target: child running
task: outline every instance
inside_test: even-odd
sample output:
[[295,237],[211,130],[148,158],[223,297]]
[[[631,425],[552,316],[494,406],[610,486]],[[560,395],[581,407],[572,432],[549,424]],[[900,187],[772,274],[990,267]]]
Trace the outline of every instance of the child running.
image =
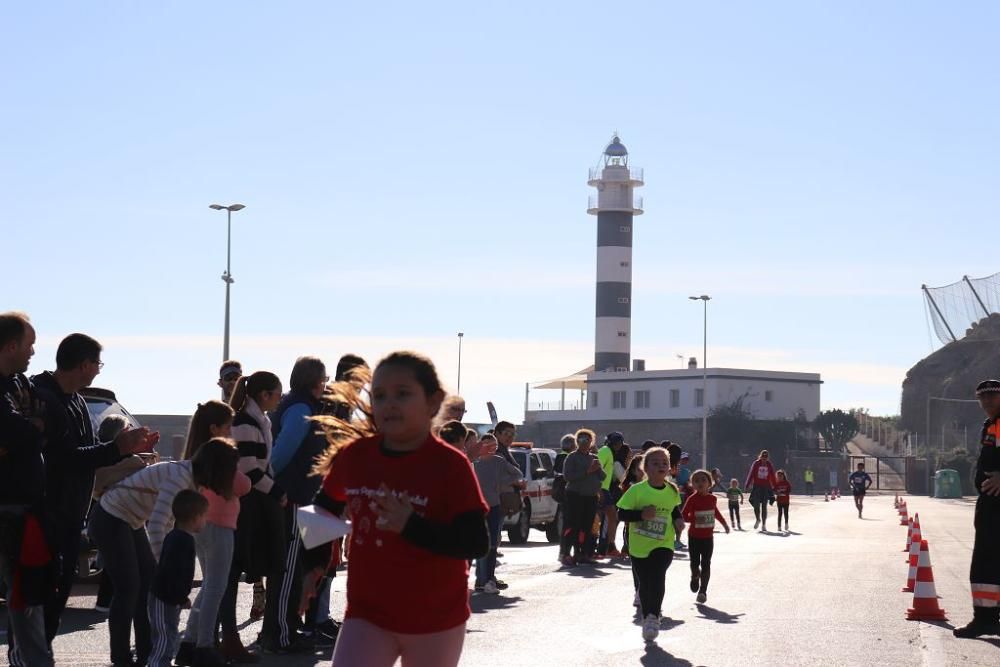
[[697,593],[697,603],[704,603],[707,599],[707,589],[711,574],[711,561],[714,549],[714,529],[716,519],[720,522],[728,535],[730,529],[717,506],[717,498],[710,491],[714,483],[711,474],[705,470],[698,470],[691,475],[691,483],[695,491],[685,502],[682,512],[683,519],[690,524],[688,545],[691,570],[691,591]]
[[[621,490],[623,495],[633,485],[642,481],[645,477],[642,467],[643,459],[643,453],[633,456],[626,472],[625,477],[621,484]],[[623,544],[622,555],[625,559],[629,557],[628,546],[628,524],[623,522]],[[640,603],[637,591],[633,605],[638,607]]]
[[739,486],[739,482],[737,478],[732,478],[729,487],[726,491],[728,499],[728,505],[730,517],[730,523],[736,527],[736,529],[742,531],[740,513],[740,506],[744,501],[743,493]]
[[159,561],[156,566],[148,601],[148,612],[151,628],[152,650],[149,659],[149,667],[171,667],[178,630],[180,610],[190,594],[194,580],[196,554],[195,535],[204,528],[210,501],[196,491],[185,489],[178,492],[171,503],[175,526],[165,537]]
[[[332,416],[314,418],[324,426],[330,445],[316,469],[326,475],[315,504],[339,516],[345,507],[353,525],[350,537],[350,575],[347,580],[347,608],[331,662],[336,667],[392,667],[400,657],[407,667],[455,667],[460,661],[469,615],[468,560],[485,556],[489,550],[488,509],[467,456],[431,434],[432,423],[445,396],[432,361],[413,352],[396,352],[383,359],[374,370],[371,391],[371,420],[350,423]],[[311,562],[303,602],[312,594],[328,563]]]
[[618,502],[618,519],[629,524],[629,548],[633,574],[640,600],[640,613],[643,619],[642,635],[645,640],[652,641],[659,635],[662,605],[665,592],[665,575],[672,561],[675,534],[683,530],[684,523],[680,511],[680,493],[676,485],[667,480],[671,466],[670,456],[664,448],[655,447],[645,453],[643,463],[646,479],[631,486]]
[[777,481],[774,486],[774,490],[778,512],[778,532],[782,531],[782,518],[784,518],[784,530],[789,532],[788,520],[788,516],[790,501],[791,485],[784,470],[780,470],[776,472]]

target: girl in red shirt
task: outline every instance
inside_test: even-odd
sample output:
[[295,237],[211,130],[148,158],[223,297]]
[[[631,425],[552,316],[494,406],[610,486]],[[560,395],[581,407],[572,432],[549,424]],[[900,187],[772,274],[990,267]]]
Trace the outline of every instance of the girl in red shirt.
[[782,531],[782,517],[784,517],[785,532],[789,530],[788,523],[788,513],[790,502],[791,485],[788,481],[784,470],[780,470],[776,472],[777,480],[774,486],[774,490],[778,511],[778,530]]
[[704,603],[707,599],[707,588],[711,574],[711,561],[714,550],[714,529],[716,519],[720,522],[728,535],[731,530],[717,507],[717,497],[709,491],[714,483],[712,476],[707,470],[697,470],[691,477],[690,481],[695,490],[688,498],[683,507],[682,516],[686,522],[690,524],[688,545],[691,571],[691,591],[697,593],[697,603]]
[[[371,420],[360,426],[330,417],[317,418],[325,428],[330,445],[317,468],[326,475],[315,504],[339,515],[345,511],[352,522],[346,613],[333,655],[333,667],[392,667],[399,658],[406,667],[455,667],[460,660],[469,615],[468,560],[485,556],[490,545],[485,515],[488,511],[467,456],[431,434],[432,423],[445,396],[432,362],[412,352],[396,352],[382,360],[374,371],[371,389]],[[320,563],[307,577],[305,599],[312,592],[327,563]]]

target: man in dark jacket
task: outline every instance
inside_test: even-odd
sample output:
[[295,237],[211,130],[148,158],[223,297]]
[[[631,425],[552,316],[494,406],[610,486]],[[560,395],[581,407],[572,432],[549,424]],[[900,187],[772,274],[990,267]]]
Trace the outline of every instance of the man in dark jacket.
[[44,454],[47,483],[45,506],[53,528],[54,548],[58,562],[58,576],[56,588],[45,606],[46,636],[50,644],[57,633],[61,615],[66,605],[76,574],[83,525],[90,506],[96,469],[115,464],[125,456],[152,451],[157,438],[144,428],[122,431],[113,442],[98,442],[86,402],[78,391],[91,385],[103,366],[100,357],[102,348],[98,341],[84,334],[75,333],[66,337],[59,345],[56,355],[56,370],[33,376],[32,381],[47,406],[44,415],[47,440]]
[[54,663],[45,636],[43,604],[48,594],[51,557],[44,532],[45,471],[43,457],[45,425],[39,414],[44,408],[30,381],[24,376],[34,352],[35,332],[27,316],[21,313],[2,313],[0,317],[0,572],[7,587],[8,617],[8,655],[11,666],[25,665],[51,667]]

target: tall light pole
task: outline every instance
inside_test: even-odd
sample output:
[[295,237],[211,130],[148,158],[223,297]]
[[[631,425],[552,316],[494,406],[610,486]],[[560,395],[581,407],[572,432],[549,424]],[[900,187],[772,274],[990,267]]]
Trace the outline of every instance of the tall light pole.
[[457,332],[458,342],[458,375],[456,393],[458,395],[460,395],[461,383],[461,371],[462,349],[462,343],[464,336],[464,332]]
[[234,281],[231,274],[231,216],[232,212],[240,211],[246,207],[238,203],[227,206],[216,204],[209,205],[211,209],[219,211],[223,210],[227,211],[227,264],[225,273],[222,275],[222,279],[226,284],[225,307],[224,346],[223,361],[230,359],[230,289],[231,285]]
[[703,356],[702,360],[703,372],[702,400],[703,404],[702,433],[702,468],[707,470],[707,417],[708,411],[707,388],[707,304],[711,297],[706,295],[688,297],[690,300],[703,302],[704,319],[703,324]]

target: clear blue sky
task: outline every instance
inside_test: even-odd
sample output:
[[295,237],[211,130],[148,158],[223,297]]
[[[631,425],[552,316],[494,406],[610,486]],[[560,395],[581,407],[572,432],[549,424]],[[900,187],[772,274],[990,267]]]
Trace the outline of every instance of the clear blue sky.
[[879,413],[895,413],[904,371],[931,350],[920,286],[998,271],[994,241],[1000,195],[1000,92],[995,84],[1000,7],[990,2],[593,3],[576,1],[543,3],[119,2],[7,3],[0,12],[3,95],[0,111],[0,191],[7,284],[0,307],[28,310],[42,335],[32,371],[53,367],[55,343],[69,331],[88,331],[107,344],[101,385],[113,387],[132,411],[186,413],[213,391],[221,349],[225,223],[207,204],[241,202],[248,208],[234,216],[233,356],[286,377],[296,355],[313,352],[333,361],[348,350],[375,357],[396,347],[414,347],[433,355],[447,381],[454,384],[456,331],[466,332],[462,385],[474,419],[486,419],[485,400],[494,399],[502,415],[520,419],[525,383],[576,371],[592,362],[596,220],[586,214],[586,173],[615,129],[646,172],[645,213],[636,223],[632,354],[660,367],[701,352],[701,311],[688,294],[710,292],[710,365],[822,372],[824,407],[866,406]]

